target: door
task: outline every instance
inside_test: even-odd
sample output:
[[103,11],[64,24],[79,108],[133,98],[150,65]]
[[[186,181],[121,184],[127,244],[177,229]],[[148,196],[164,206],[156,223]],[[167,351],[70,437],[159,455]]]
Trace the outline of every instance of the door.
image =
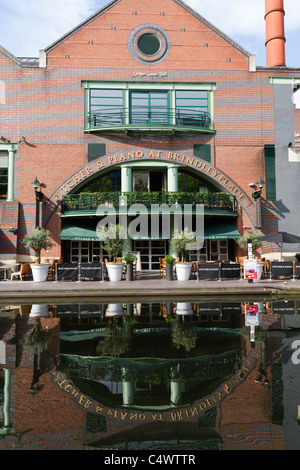
[[130,109],[131,113],[130,118],[130,123],[137,124],[168,124],[169,120],[168,111],[168,92],[140,91],[133,91],[130,95]]
[[134,251],[139,251],[141,256],[141,267],[142,271],[159,271],[160,265],[159,258],[164,258],[166,255],[166,240],[135,240],[134,243]]

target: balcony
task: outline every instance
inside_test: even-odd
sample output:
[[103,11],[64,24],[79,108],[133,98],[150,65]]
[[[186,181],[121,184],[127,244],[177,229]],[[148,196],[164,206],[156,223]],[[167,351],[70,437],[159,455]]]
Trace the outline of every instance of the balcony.
[[167,108],[140,108],[128,109],[116,107],[88,114],[85,132],[119,133],[121,132],[128,133],[132,132],[137,133],[141,132],[171,134],[183,134],[214,133],[213,123],[211,115],[207,112],[201,111],[196,111],[192,108],[175,109]]
[[135,192],[130,192],[84,193],[68,195],[63,198],[62,205],[62,217],[81,215],[96,215],[97,209],[100,206],[108,211],[113,210],[118,213],[125,209],[129,209],[133,204],[138,204],[143,205],[142,209],[153,212],[158,211],[157,205],[164,206],[166,207],[160,207],[160,211],[168,211],[171,206],[178,208],[184,209],[185,205],[190,205],[185,209],[189,209],[192,213],[196,211],[196,205],[203,205],[205,214],[222,215],[236,215],[237,206],[235,197],[224,193],[207,193],[163,192],[148,192],[139,191]]

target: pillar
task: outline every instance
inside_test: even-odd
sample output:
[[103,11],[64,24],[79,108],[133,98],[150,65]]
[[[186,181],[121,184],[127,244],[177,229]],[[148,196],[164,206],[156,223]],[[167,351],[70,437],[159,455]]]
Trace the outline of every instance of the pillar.
[[167,188],[168,192],[178,192],[178,166],[174,165],[168,165],[167,170]]
[[130,166],[126,165],[123,164],[121,167],[121,192],[132,192],[132,169]]

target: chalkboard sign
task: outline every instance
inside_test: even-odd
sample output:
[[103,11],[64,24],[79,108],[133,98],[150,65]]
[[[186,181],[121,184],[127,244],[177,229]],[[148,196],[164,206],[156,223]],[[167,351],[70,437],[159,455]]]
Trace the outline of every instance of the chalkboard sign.
[[198,264],[198,279],[219,279],[220,273],[219,263],[203,263]]
[[76,263],[64,263],[60,264],[57,264],[56,269],[56,280],[67,279],[78,279],[78,264]]
[[231,279],[240,278],[241,274],[241,268],[239,263],[222,263],[221,268],[221,278],[227,279]]
[[293,275],[293,262],[272,262],[271,265],[271,276],[274,277],[278,277],[282,276],[291,278]]
[[240,314],[242,308],[241,303],[225,303],[224,305],[223,303],[222,312],[224,314]]
[[215,303],[211,302],[209,303],[200,303],[199,306],[199,310],[200,314],[205,315],[220,315],[222,310],[221,303]]
[[273,311],[274,314],[295,314],[295,305],[294,301],[276,301],[272,303]]
[[76,316],[76,318],[79,314],[79,306],[76,304],[58,304],[57,307],[57,315],[60,316]]
[[97,278],[101,280],[102,272],[101,267],[101,263],[81,263],[80,268],[80,280],[91,279],[95,279]]

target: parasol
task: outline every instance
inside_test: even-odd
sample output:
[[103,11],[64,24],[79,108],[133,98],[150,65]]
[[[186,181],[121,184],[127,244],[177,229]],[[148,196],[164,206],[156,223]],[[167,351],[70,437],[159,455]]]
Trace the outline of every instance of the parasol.
[[289,244],[291,244],[300,243],[300,237],[283,231],[280,231],[266,235],[260,237],[260,240],[272,243],[275,243],[280,246],[280,260],[282,260],[282,255],[283,245],[284,243]]

